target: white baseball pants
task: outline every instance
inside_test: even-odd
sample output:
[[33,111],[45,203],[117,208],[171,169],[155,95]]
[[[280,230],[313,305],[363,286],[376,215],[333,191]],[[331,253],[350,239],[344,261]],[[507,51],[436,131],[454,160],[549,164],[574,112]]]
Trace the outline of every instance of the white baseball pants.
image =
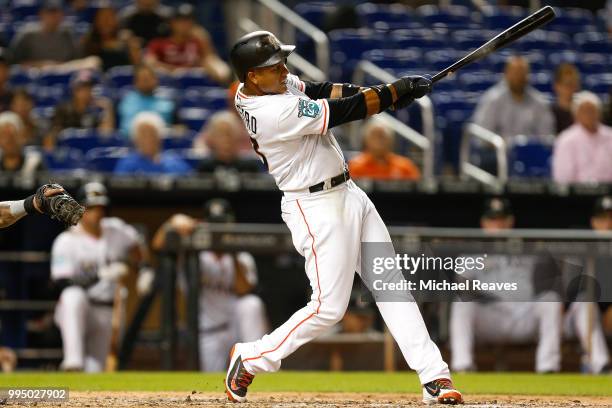
[[[277,371],[280,367],[282,359],[289,355],[302,345],[317,337],[342,319],[349,302],[355,271],[360,272],[360,260],[361,242],[392,242],[385,225],[371,201],[362,190],[350,181],[332,189],[311,194],[284,195],[281,206],[283,219],[291,231],[293,243],[298,252],[305,257],[305,268],[312,290],[311,300],[286,322],[271,333],[254,342],[239,344],[237,349],[247,370],[253,373]],[[447,364],[443,361],[438,347],[431,340],[417,305],[413,302],[376,302],[381,314],[410,367],[416,371],[423,384],[438,378],[450,376]]]
[[62,369],[79,369],[88,372],[99,372],[104,370],[107,356],[109,351],[112,332],[112,307],[98,306],[90,304],[86,291],[82,288],[77,286],[71,286],[64,289],[61,294],[55,310],[54,318],[61,332],[64,358],[62,364]]

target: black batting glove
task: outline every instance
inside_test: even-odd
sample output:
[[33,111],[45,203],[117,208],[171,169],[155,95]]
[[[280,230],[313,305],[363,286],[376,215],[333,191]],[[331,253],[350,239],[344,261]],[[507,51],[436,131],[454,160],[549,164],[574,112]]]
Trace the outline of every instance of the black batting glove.
[[420,98],[432,92],[432,83],[430,79],[426,77],[422,76],[407,76],[411,80],[413,87],[413,91],[412,89],[411,96],[415,99]]
[[400,96],[396,102],[392,105],[391,110],[395,110],[402,109],[410,105],[414,100],[426,95],[431,92],[432,86],[432,82],[427,78],[423,76],[404,76],[394,83],[396,90]]

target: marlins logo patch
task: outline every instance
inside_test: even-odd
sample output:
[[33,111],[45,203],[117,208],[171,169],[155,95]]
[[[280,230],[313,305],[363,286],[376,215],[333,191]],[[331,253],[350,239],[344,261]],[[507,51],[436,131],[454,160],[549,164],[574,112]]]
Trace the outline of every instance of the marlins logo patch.
[[319,115],[321,110],[319,105],[315,101],[309,100],[299,99],[298,108],[298,117],[303,117],[301,116],[315,118]]

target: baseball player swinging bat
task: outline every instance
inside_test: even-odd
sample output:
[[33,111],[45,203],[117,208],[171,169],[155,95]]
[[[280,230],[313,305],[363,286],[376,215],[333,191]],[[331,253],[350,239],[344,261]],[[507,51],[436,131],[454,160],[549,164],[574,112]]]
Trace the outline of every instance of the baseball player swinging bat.
[[461,68],[494,52],[521,38],[529,33],[551,21],[556,15],[554,9],[550,6],[546,6],[502,32],[478,48],[448,67],[431,77],[431,82],[434,83],[457,71]]

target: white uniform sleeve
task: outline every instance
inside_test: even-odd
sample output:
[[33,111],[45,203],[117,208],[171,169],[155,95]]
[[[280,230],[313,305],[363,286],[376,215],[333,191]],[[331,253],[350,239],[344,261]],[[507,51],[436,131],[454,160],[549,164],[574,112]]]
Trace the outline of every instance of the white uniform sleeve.
[[53,244],[51,252],[51,278],[54,280],[70,278],[76,275],[78,263],[75,257],[74,244],[71,239],[69,232],[64,232],[57,237]]
[[284,94],[277,97],[283,102],[278,105],[278,123],[276,136],[282,140],[288,140],[300,138],[307,135],[322,135],[326,133],[328,129],[329,117],[329,105],[325,99],[316,100],[312,100],[307,97],[301,97],[294,95],[288,95]]
[[305,83],[299,79],[299,77],[293,74],[288,74],[286,80],[287,86],[291,88],[295,89],[301,92],[305,92]]
[[132,226],[119,218],[113,217],[103,219],[105,229],[111,234],[112,244],[115,248],[120,248],[126,251],[139,244],[143,241],[138,231]]
[[241,252],[237,254],[237,259],[245,268],[245,278],[249,284],[253,286],[257,285],[258,281],[258,277],[256,264],[254,258],[250,253],[245,252]]

